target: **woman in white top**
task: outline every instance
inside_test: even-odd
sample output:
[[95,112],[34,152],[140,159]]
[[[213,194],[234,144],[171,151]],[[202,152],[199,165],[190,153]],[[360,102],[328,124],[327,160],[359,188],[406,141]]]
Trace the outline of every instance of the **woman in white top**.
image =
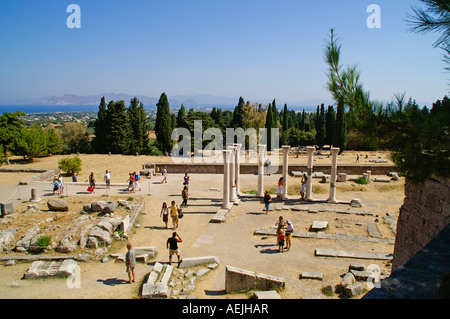
[[165,224],[167,229],[168,227],[168,215],[169,211],[168,210],[167,204],[165,201],[162,206],[161,212],[160,214],[160,218],[162,215],[163,221]]
[[291,246],[291,242],[293,231],[293,226],[289,219],[288,221],[287,219],[286,223],[287,225],[285,229],[285,233],[286,245],[285,250],[286,248],[288,252],[289,251]]

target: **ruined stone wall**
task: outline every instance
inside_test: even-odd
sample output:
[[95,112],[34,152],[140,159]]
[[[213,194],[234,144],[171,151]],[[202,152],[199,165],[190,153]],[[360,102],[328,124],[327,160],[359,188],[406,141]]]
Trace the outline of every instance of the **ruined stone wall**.
[[450,178],[434,177],[424,183],[417,184],[409,181],[406,182],[404,203],[400,210],[399,218],[397,226],[397,231],[394,255],[392,269],[394,271],[399,267],[403,265],[413,256],[426,245],[443,229],[450,223]]
[[[157,172],[161,172],[166,165],[169,173],[198,173],[219,174],[223,174],[223,164],[208,164],[204,163],[200,164],[180,164],[169,162],[166,163],[144,164],[145,167],[155,167]],[[372,175],[386,175],[390,172],[394,172],[397,170],[397,166],[393,165],[367,164],[338,164],[338,173],[345,173],[349,175],[361,175],[369,170],[371,171]],[[258,174],[258,165],[249,163],[241,163],[240,170],[240,174]],[[325,174],[331,174],[331,158],[330,160],[330,164],[316,164],[313,168],[313,172],[321,172]],[[288,174],[294,171],[307,172],[307,165],[289,164]],[[280,163],[277,168],[272,165],[271,170],[272,174],[282,174],[282,163]]]

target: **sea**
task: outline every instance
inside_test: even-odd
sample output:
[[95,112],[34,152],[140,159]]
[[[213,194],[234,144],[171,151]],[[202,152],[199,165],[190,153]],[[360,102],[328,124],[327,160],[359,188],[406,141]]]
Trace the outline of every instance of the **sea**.
[[7,113],[11,113],[19,111],[29,114],[38,113],[46,113],[67,112],[78,112],[98,111],[98,105],[44,105],[33,106],[29,105],[25,106],[17,105],[0,105],[0,114]]

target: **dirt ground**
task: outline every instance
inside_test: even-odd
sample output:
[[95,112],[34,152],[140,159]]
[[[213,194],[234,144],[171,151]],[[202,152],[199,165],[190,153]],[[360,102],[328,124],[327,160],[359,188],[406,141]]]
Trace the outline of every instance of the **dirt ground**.
[[[352,182],[337,183],[337,199],[349,201],[354,198],[360,198],[366,210],[372,212],[375,216],[343,215],[328,212],[312,213],[291,211],[273,211],[267,215],[262,212],[263,205],[257,200],[243,200],[240,205],[234,207],[230,218],[223,224],[208,223],[222,204],[222,175],[191,174],[189,209],[185,209],[185,216],[180,222],[179,233],[183,241],[180,245],[181,257],[191,257],[212,255],[220,258],[220,266],[206,275],[198,282],[195,297],[203,299],[227,299],[248,298],[247,294],[224,294],[225,282],[225,266],[229,265],[285,278],[287,288],[279,293],[283,299],[295,299],[316,296],[328,298],[319,291],[326,285],[337,285],[341,280],[340,276],[348,270],[349,264],[360,260],[344,258],[314,257],[315,248],[329,248],[353,251],[393,253],[394,245],[351,241],[294,238],[290,252],[278,253],[275,238],[253,235],[257,228],[268,228],[274,225],[279,215],[291,220],[296,231],[307,231],[314,220],[328,221],[329,227],[325,233],[343,232],[358,235],[367,235],[366,220],[378,218],[377,227],[384,238],[391,238],[396,236],[381,220],[388,213],[397,213],[404,199],[404,179],[386,184],[374,183],[360,186]],[[98,261],[80,262],[81,276],[81,288],[68,288],[67,279],[47,279],[25,280],[20,279],[31,264],[27,262],[18,262],[12,267],[0,266],[0,298],[40,298],[127,299],[138,298],[140,286],[156,261],[168,263],[168,252],[165,245],[173,230],[165,228],[160,215],[161,203],[175,200],[181,204],[182,174],[169,175],[167,184],[160,184],[160,176],[141,181],[142,191],[130,195],[123,191],[123,187],[114,187],[109,194],[111,199],[134,197],[136,201],[145,200],[147,214],[140,216],[137,222],[142,227],[133,229],[130,239],[134,246],[157,246],[158,255],[147,264],[138,263],[136,269],[137,283],[126,285],[127,276],[123,263],[111,261],[104,264]],[[167,161],[163,157],[104,155],[81,155],[83,166],[79,182],[93,170],[97,176],[102,176],[105,168],[112,170],[113,182],[125,183],[129,171],[139,170],[144,162]],[[28,174],[0,173],[1,192],[0,199],[17,198],[17,182],[32,177]],[[106,191],[99,181],[98,189],[95,195],[84,194],[84,188],[71,187],[68,199],[72,202],[70,211],[77,217],[81,202],[90,202],[96,197],[101,198]],[[56,168],[59,156],[38,159],[32,164],[14,164],[10,167]],[[299,205],[297,188],[301,179],[289,177],[288,181],[291,201],[276,204]],[[242,191],[256,190],[257,175],[241,175]],[[318,179],[313,179],[314,198],[327,199],[328,185],[320,183]],[[299,274],[306,271],[324,273],[324,281],[300,280]],[[377,264],[387,276],[391,270],[385,261],[364,260],[365,265]],[[265,188],[274,190],[279,176],[273,175],[264,177]],[[20,201],[16,201],[21,209],[27,204],[31,186],[22,186],[20,192],[27,195]],[[43,207],[50,196],[51,186],[41,182]],[[126,252],[125,242],[116,242],[109,252]],[[337,163],[354,162],[356,153],[344,154]],[[313,204],[320,208],[349,208],[343,205]],[[21,226],[11,224],[0,224],[1,229]],[[297,159],[293,155],[289,162],[306,161],[305,157]],[[16,222],[25,223],[26,219],[17,217]],[[386,159],[388,154],[379,153]],[[151,191],[148,197],[148,186]]]

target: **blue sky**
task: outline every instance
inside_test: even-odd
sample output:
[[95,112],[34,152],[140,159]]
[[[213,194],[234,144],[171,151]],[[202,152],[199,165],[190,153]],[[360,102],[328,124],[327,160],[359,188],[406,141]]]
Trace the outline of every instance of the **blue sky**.
[[[325,87],[327,66],[323,59],[323,50],[330,28],[334,28],[342,43],[342,63],[357,64],[362,74],[361,80],[373,99],[390,102],[396,92],[405,92],[407,96],[428,104],[444,97],[449,91],[449,74],[444,72],[441,52],[432,46],[438,35],[421,35],[407,32],[406,14],[413,5],[420,5],[420,1],[362,0],[277,1],[259,0],[201,0],[182,1],[122,0],[44,0],[1,0],[0,5],[0,102],[67,94],[90,95],[110,92],[159,97],[160,93],[189,95],[197,93],[234,97],[253,101],[272,100],[300,101],[310,99],[332,99]],[[67,6],[73,2],[81,7],[81,29],[69,29],[66,24]],[[381,7],[381,29],[369,29],[365,23],[369,15],[365,10],[373,2]]]

